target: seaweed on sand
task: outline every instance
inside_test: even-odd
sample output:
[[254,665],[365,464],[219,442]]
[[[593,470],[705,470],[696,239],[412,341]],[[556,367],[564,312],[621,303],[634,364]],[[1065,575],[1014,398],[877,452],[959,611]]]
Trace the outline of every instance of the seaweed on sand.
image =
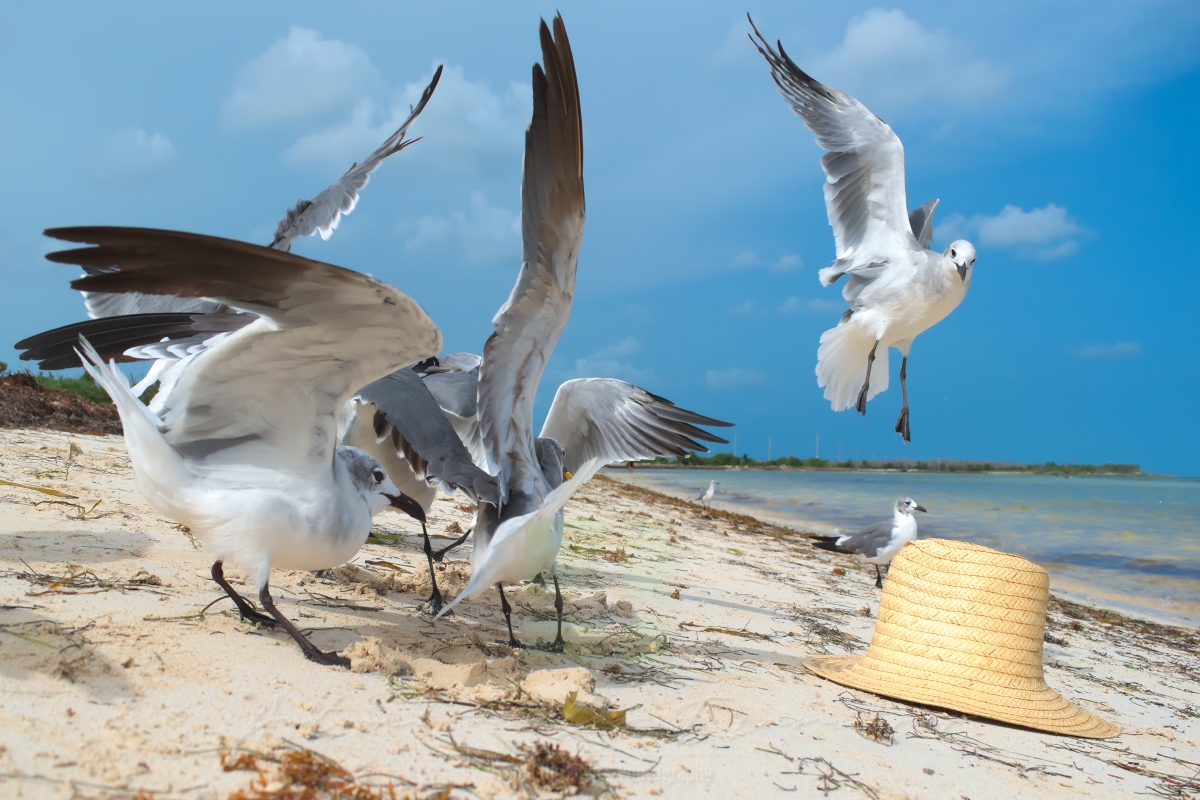
[[[439,786],[402,795],[396,794],[397,782],[410,787],[417,786],[413,782],[396,776],[366,776],[361,780],[332,759],[309,749],[294,746],[282,753],[266,754],[240,750],[234,758],[227,753],[221,755],[221,767],[225,772],[250,771],[257,773],[247,787],[235,791],[229,795],[229,800],[316,800],[321,797],[333,800],[414,800],[421,797],[448,798],[454,785]],[[367,777],[373,777],[386,783],[366,783]]]

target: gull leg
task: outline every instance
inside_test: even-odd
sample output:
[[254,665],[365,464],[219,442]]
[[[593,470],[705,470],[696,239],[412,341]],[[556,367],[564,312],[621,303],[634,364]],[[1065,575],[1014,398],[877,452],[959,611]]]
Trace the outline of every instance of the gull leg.
[[509,641],[509,647],[518,648],[522,646],[515,636],[513,632],[511,621],[511,607],[507,600],[503,590],[502,583],[498,582],[496,585],[499,592],[502,606],[502,611],[505,617],[510,638]]
[[904,442],[909,444],[910,440],[909,419],[909,413],[906,390],[906,368],[907,356],[902,357],[902,364],[900,372],[900,379],[903,401],[902,408],[895,427],[895,431],[901,434]]
[[433,560],[440,563],[447,552],[463,544],[473,531],[474,526],[472,526],[459,538],[442,549],[435,551],[432,555]]
[[552,574],[555,591],[555,600],[554,604],[557,612],[557,631],[556,638],[550,649],[555,652],[562,652],[565,647],[565,641],[562,635],[563,601],[557,578],[556,568],[552,568]]
[[427,532],[425,521],[421,520],[424,541],[423,545],[423,549],[427,559],[431,581],[432,591],[429,601],[431,614],[435,617],[441,610],[444,604],[444,600],[436,581],[436,577],[434,567],[434,558],[430,539]]
[[259,594],[260,603],[292,637],[300,647],[306,658],[319,664],[349,668],[351,663],[350,659],[339,655],[335,652],[325,652],[320,650],[289,620],[277,609],[269,592],[269,584],[264,584]]
[[882,590],[882,579],[880,570],[878,564],[874,564],[877,575],[876,587]]
[[870,376],[878,345],[880,340],[876,340],[868,356],[866,377],[858,397],[856,405],[856,410],[865,416],[868,391],[870,382]]
[[545,587],[545,583],[543,575],[540,571],[530,582],[543,588]]
[[235,603],[239,611],[240,617],[243,621],[247,620],[273,628],[276,624],[275,619],[259,612],[246,600],[236,592],[226,580],[223,574],[223,562],[219,560],[212,565],[211,574],[213,579],[227,594]]

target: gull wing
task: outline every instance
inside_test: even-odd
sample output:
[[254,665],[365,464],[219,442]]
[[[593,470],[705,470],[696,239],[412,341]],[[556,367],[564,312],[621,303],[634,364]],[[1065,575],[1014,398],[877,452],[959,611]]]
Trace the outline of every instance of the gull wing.
[[678,407],[669,401],[632,384],[616,379],[586,378],[566,381],[558,389],[539,437],[556,439],[565,448],[564,468],[574,474],[584,462],[597,458],[602,465],[616,461],[642,460],[659,456],[684,456],[690,451],[709,451],[701,442],[728,444],[726,440],[695,426],[730,427],[731,423],[715,420]]
[[818,144],[829,152],[821,159],[826,178],[824,189],[829,220],[835,236],[837,262],[819,273],[823,286],[858,268],[886,263],[900,251],[921,249],[909,225],[906,202],[903,146],[891,128],[856,99],[835,88],[821,84],[795,65],[779,42],[776,52],[755,28],[751,39],[768,63],[780,93],[815,136]]
[[481,366],[478,401],[479,424],[490,462],[497,468],[505,501],[510,488],[542,480],[534,448],[532,413],[537,388],[547,362],[570,314],[577,261],[585,220],[582,135],[579,96],[572,53],[561,16],[554,18],[554,37],[543,20],[540,30],[544,66],[533,67],[533,117],[527,130],[522,191],[523,263],[511,296],[494,317],[494,331],[486,342]]
[[160,406],[164,437],[178,452],[198,463],[218,452],[241,445],[236,458],[294,473],[297,463],[328,463],[332,460],[338,412],[356,389],[394,370],[436,353],[442,347],[440,330],[416,302],[393,287],[362,274],[261,246],[191,233],[133,228],[84,227],[47,230],[47,236],[93,246],[47,254],[49,261],[106,269],[72,282],[72,289],[115,293],[132,292],[208,298],[260,318],[190,358]]
[[487,469],[487,456],[480,429],[477,407],[479,368],[475,366],[467,371],[459,372],[452,371],[427,374],[422,381],[466,448],[475,464],[483,469]]
[[933,214],[941,199],[936,198],[928,201],[910,213],[909,218],[910,227],[912,231],[922,248],[929,249],[933,233]]
[[336,181],[312,200],[301,200],[279,221],[271,247],[288,252],[294,240],[317,233],[326,240],[338,225],[342,216],[352,212],[358,201],[358,194],[368,183],[371,175],[386,158],[418,140],[404,140],[407,130],[424,109],[440,80],[443,68],[439,65],[432,79],[408,117],[392,135],[363,161],[354,165]]
[[869,558],[875,557],[878,552],[891,540],[894,523],[891,519],[876,523],[851,536],[841,540],[837,546],[840,551],[861,554]]
[[392,373],[363,387],[354,396],[361,402],[373,404],[378,410],[372,424],[379,441],[390,438],[398,454],[407,461],[419,479],[434,478],[464,492],[477,504],[481,501],[499,505],[498,482],[493,476],[476,466],[459,436],[420,377],[408,367]]

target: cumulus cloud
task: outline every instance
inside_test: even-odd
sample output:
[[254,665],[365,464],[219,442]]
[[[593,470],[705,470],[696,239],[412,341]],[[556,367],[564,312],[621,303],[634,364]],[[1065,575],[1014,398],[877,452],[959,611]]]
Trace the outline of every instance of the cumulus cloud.
[[445,246],[452,241],[461,245],[467,263],[490,264],[520,257],[520,219],[518,213],[503,207],[491,206],[483,192],[476,191],[471,194],[466,211],[456,210],[448,216],[424,216],[413,222],[400,224],[401,233],[407,236],[406,252],[416,252],[426,249]]
[[131,128],[120,132],[105,140],[95,147],[88,168],[88,176],[100,183],[132,185],[142,184],[158,177],[170,167],[177,157],[176,148],[165,135],[158,133],[147,134],[142,128]]
[[318,31],[292,25],[287,35],[271,44],[266,51],[246,64],[235,80],[233,90],[223,103],[220,112],[220,123],[228,130],[241,130],[323,115],[349,106],[379,84],[379,74],[365,51],[353,44],[334,39],[322,39]]
[[[411,135],[425,137],[419,145],[421,158],[402,160],[408,167],[432,165],[449,172],[469,173],[503,164],[518,163],[523,149],[525,125],[531,112],[531,88],[527,85],[512,83],[502,92],[494,92],[486,81],[469,81],[460,66],[445,66],[433,100],[410,129]],[[434,73],[432,68],[428,75],[403,87],[390,103],[380,103],[368,97],[357,99],[348,120],[299,139],[284,154],[285,160],[294,165],[332,165],[345,168],[374,149],[397,129],[408,116]]]
[[619,342],[602,348],[586,358],[577,359],[568,375],[569,379],[592,377],[603,377],[618,378],[635,384],[651,380],[654,376],[654,369],[639,369],[627,360],[641,350],[640,342],[632,336],[627,336]]
[[1142,353],[1143,348],[1140,343],[1124,342],[1117,342],[1111,345],[1091,345],[1079,348],[1074,353],[1079,357],[1105,359],[1134,357]]
[[1088,230],[1069,217],[1065,208],[1051,203],[1044,207],[1026,211],[1009,203],[996,215],[977,214],[969,218],[959,214],[950,215],[943,223],[935,227],[937,242],[947,243],[958,238],[974,239],[980,245],[1003,248],[1016,248],[1023,256],[1049,260],[1074,254],[1078,249],[1077,236],[1088,234]]
[[709,389],[722,390],[761,383],[764,378],[760,372],[754,369],[740,368],[725,370],[707,370],[706,375],[706,384]]
[[935,105],[960,109],[972,109],[985,106],[1004,93],[1012,79],[1009,72],[978,58],[967,43],[944,30],[930,30],[898,9],[889,10],[874,8],[849,21],[844,39],[834,50],[813,60],[811,73],[827,84],[833,85],[857,97],[878,113]]

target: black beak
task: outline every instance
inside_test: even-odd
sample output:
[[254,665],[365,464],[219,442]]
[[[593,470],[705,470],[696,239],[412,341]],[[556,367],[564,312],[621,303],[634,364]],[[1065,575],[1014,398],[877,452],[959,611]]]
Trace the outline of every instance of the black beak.
[[966,264],[956,264],[957,270],[960,276],[960,280],[965,283],[965,279],[968,267]]
[[418,502],[412,498],[402,493],[396,496],[384,494],[389,500],[392,507],[399,509],[408,515],[424,524],[426,521],[426,516],[424,510]]
[[915,505],[913,509],[913,510],[918,511],[925,513],[927,513],[927,509],[919,505]]

